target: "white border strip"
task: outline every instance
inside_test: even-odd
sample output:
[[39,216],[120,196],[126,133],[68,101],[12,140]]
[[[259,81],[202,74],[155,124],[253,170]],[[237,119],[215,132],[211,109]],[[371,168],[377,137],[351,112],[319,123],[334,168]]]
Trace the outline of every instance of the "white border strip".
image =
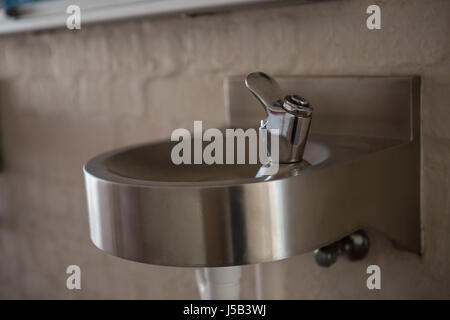
[[81,25],[89,23],[137,17],[179,13],[192,13],[254,4],[261,3],[276,3],[287,2],[284,0],[146,0],[100,0],[95,2],[87,0],[61,0],[40,3],[30,4],[26,6],[28,12],[18,19],[10,18],[5,15],[4,9],[0,10],[0,34],[6,34],[11,33],[45,29],[65,27],[67,17],[66,8],[72,4],[78,5],[81,9]]

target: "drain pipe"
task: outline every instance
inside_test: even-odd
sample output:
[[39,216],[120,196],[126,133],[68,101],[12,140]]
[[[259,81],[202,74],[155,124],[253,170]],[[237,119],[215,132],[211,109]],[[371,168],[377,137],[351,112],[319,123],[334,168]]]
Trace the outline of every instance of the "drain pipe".
[[201,300],[209,300],[213,299],[220,300],[234,300],[239,299],[240,290],[241,266],[234,266],[232,267],[202,268],[198,268],[195,270],[197,283]]
[[262,300],[263,298],[263,290],[262,271],[262,264],[256,264],[255,267],[255,292],[256,300]]

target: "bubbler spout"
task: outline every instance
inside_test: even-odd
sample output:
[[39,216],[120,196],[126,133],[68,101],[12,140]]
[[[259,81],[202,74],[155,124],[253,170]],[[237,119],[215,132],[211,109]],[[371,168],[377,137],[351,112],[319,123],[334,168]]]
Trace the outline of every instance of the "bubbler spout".
[[245,82],[246,87],[251,91],[260,102],[265,110],[267,115],[266,119],[261,122],[260,130],[267,129],[268,135],[267,147],[268,151],[268,155],[270,158],[270,138],[272,129],[278,130],[279,140],[279,148],[278,163],[293,163],[302,161],[305,147],[309,133],[313,109],[307,100],[297,95],[284,95],[278,83],[272,78],[266,74],[261,72],[255,72],[247,75]]

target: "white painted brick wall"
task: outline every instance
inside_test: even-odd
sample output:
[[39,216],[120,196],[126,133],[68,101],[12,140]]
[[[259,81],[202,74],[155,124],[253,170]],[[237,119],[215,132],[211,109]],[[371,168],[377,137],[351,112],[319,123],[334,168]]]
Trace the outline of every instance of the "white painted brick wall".
[[[176,127],[192,127],[192,120],[201,119],[211,126],[222,126],[225,122],[222,82],[225,76],[259,70],[278,75],[312,74],[316,75],[351,74],[375,75],[420,74],[423,78],[423,176],[425,255],[422,260],[412,254],[396,251],[383,236],[371,232],[373,248],[367,261],[352,264],[341,261],[329,270],[318,269],[310,254],[263,266],[264,297],[272,298],[450,298],[450,252],[447,247],[450,236],[450,125],[450,50],[449,46],[450,2],[446,0],[423,1],[417,0],[382,1],[382,30],[370,32],[365,26],[365,8],[374,1],[351,0],[265,10],[253,10],[187,19],[175,17],[83,26],[80,32],[61,30],[0,37],[0,101],[4,167],[0,175],[0,298],[197,298],[193,270],[150,266],[121,260],[99,251],[90,243],[81,165],[89,158],[102,151],[127,144],[164,138]],[[365,289],[365,267],[370,263],[378,263],[383,269],[383,291],[375,293]],[[65,289],[65,267],[70,264],[80,264],[83,274],[82,290],[74,293]],[[244,275],[243,298],[254,298],[253,267],[246,267]]]

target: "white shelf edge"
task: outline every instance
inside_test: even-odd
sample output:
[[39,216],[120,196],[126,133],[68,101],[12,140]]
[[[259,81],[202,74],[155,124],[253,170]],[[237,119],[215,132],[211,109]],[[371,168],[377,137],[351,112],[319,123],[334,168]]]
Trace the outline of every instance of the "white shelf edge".
[[[50,29],[55,28],[65,28],[68,15],[66,11],[67,6],[74,4],[78,5],[81,9],[81,29],[83,29],[83,25],[95,22],[100,22],[130,18],[168,14],[183,13],[191,13],[216,10],[261,3],[272,3],[293,2],[284,0],[162,0],[152,1],[134,0],[96,1],[94,6],[90,0],[65,0],[46,3],[38,3],[28,6],[32,9],[31,13],[17,19],[10,18],[5,15],[4,9],[0,10],[0,34],[6,34],[36,30]],[[303,1],[295,1],[298,3]]]

